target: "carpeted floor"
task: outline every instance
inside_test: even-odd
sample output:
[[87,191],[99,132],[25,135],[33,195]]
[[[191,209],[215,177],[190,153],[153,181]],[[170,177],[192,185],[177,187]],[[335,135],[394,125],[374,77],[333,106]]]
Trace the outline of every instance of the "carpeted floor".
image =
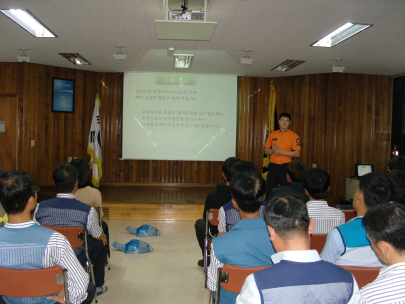
[[[153,248],[153,252],[145,254],[126,254],[111,247],[110,271],[106,272],[105,283],[108,287],[108,292],[99,297],[99,304],[114,303],[134,303],[139,304],[172,303],[181,304],[208,303],[209,290],[204,288],[204,276],[203,269],[196,264],[201,257],[201,252],[195,236],[194,222],[188,221],[137,221],[109,220],[110,242],[126,243],[133,239],[137,239],[148,242]],[[124,229],[128,226],[136,228],[143,224],[148,224],[156,227],[161,231],[161,235],[156,237],[137,237]]]

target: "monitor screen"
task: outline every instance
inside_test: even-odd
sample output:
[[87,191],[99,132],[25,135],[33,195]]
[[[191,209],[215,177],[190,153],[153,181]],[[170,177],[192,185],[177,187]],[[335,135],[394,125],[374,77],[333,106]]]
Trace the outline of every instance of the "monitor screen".
[[370,173],[374,172],[374,165],[372,164],[356,164],[355,166],[355,170],[356,176],[360,177],[368,173]]

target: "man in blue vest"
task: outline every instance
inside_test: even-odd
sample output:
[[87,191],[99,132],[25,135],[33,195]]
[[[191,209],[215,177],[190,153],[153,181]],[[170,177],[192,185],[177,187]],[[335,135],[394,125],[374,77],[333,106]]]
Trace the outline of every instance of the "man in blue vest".
[[[232,177],[230,184],[230,189],[232,197],[232,203],[234,207],[239,213],[240,219],[232,229],[227,233],[216,238],[212,241],[211,256],[211,263],[208,272],[208,286],[212,292],[216,292],[216,286],[217,270],[225,264],[231,264],[236,266],[245,268],[261,266],[272,265],[271,256],[274,252],[264,220],[259,213],[259,209],[265,197],[266,189],[266,183],[260,174],[256,172],[240,172]],[[221,288],[219,300],[221,304],[234,303],[238,294],[229,292]]]
[[366,235],[366,230],[362,222],[363,217],[371,207],[382,204],[386,204],[390,202],[392,197],[392,186],[388,179],[381,174],[375,173],[368,173],[360,178],[359,187],[354,196],[353,203],[353,207],[357,213],[357,217],[344,224],[337,227],[328,234],[325,245],[321,254],[321,258],[326,261],[339,265],[365,267],[384,267],[371,247],[370,242]]
[[313,230],[313,221],[309,217],[306,205],[301,196],[294,195],[289,195],[282,197],[274,197],[265,208],[265,219],[272,243],[277,253],[271,256],[274,266],[256,272],[248,276],[237,299],[236,304],[240,304],[301,303],[347,303],[351,304],[358,303],[360,296],[358,286],[354,278],[350,272],[333,264],[323,261],[316,250],[310,250],[310,235]]
[[[97,213],[94,208],[77,200],[74,194],[78,188],[78,174],[74,166],[67,164],[62,164],[55,168],[53,172],[53,182],[55,187],[58,192],[56,198],[44,201],[37,205],[34,214],[34,218],[42,225],[49,226],[80,227],[85,228],[91,237],[88,238],[89,252],[89,256],[93,266],[96,287],[98,295],[104,293],[109,289],[104,285],[105,267],[108,251],[107,239],[103,234],[99,223],[99,219]],[[84,248],[79,248],[74,250],[79,260],[82,264],[85,260],[84,253]]]
[[[19,269],[39,269],[57,266],[67,269],[67,280],[70,303],[76,304],[83,303],[90,304],[95,296],[96,287],[89,281],[89,277],[77,259],[67,239],[57,232],[40,226],[37,222],[31,220],[31,211],[36,207],[36,199],[35,186],[31,176],[27,172],[11,170],[0,176],[0,202],[8,214],[8,221],[4,227],[0,229],[0,267]],[[0,297],[0,303],[51,303],[55,302],[64,303],[64,290],[58,294],[32,298],[20,298]]]

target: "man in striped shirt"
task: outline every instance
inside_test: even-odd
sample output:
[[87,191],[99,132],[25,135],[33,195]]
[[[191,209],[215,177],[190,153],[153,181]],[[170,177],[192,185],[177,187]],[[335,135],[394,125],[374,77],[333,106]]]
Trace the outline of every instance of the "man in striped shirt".
[[[35,186],[31,176],[27,172],[11,170],[0,176],[0,199],[1,203],[8,214],[8,221],[4,227],[0,229],[0,267],[20,269],[38,269],[59,266],[67,270],[67,280],[70,303],[76,304],[83,303],[90,304],[95,296],[95,286],[89,280],[88,274],[84,270],[77,259],[67,239],[62,235],[52,230],[42,227],[36,222],[31,219],[31,211],[36,207],[36,199]],[[59,294],[51,295],[41,298],[16,298],[0,297],[0,303],[18,302],[29,303],[45,302],[45,298],[56,302],[63,303],[64,299],[64,293],[63,289]]]
[[325,170],[318,168],[313,168],[304,175],[304,182],[305,194],[309,197],[309,201],[306,203],[308,209],[309,217],[313,219],[314,225],[314,229],[313,234],[328,234],[334,228],[345,223],[345,216],[342,211],[332,207],[329,207],[325,197],[330,188],[330,179],[329,175]]
[[388,266],[382,268],[376,280],[362,288],[360,291],[361,295],[361,299],[360,303],[367,303],[371,304],[378,303],[405,303],[405,289],[403,288],[405,284],[405,206],[395,203],[391,204],[379,205],[372,208],[367,212],[363,219],[363,224],[367,231],[367,236],[370,241],[371,246],[382,262]]

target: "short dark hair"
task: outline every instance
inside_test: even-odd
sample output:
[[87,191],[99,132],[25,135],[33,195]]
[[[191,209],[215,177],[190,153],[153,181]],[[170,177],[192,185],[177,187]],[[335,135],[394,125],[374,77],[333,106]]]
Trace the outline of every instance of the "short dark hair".
[[405,172],[397,169],[396,170],[390,171],[388,175],[387,176],[388,180],[391,182],[392,186],[393,193],[392,194],[392,201],[400,204],[405,205]]
[[74,166],[73,166],[69,164],[62,164],[55,168],[53,172],[53,179],[55,187],[58,193],[70,193],[73,191],[75,184],[78,179],[78,175],[77,171]]
[[70,165],[74,166],[77,171],[78,175],[78,187],[79,189],[83,188],[87,186],[92,186],[92,184],[90,181],[90,169],[89,162],[79,158],[75,158],[77,159],[73,159],[70,163]]
[[376,205],[390,202],[392,197],[392,186],[388,179],[384,175],[377,173],[369,173],[364,175],[360,178],[359,185],[359,190],[363,193],[364,201],[368,208],[370,208]]
[[395,170],[400,170],[405,171],[405,156],[401,155],[399,155],[394,157],[389,161],[388,167],[390,171]]
[[305,172],[304,179],[304,187],[308,192],[311,197],[315,199],[325,199],[328,189],[330,185],[330,177],[328,173],[324,170],[319,168],[313,168],[306,173]]
[[239,172],[234,175],[230,183],[230,190],[232,197],[235,201],[240,209],[244,212],[249,213],[253,213],[258,211],[264,200],[266,192],[266,183],[262,176],[257,172],[250,171],[252,172]]
[[4,169],[0,168],[0,175],[1,175],[5,172]]
[[375,243],[383,240],[393,246],[396,251],[401,252],[405,251],[405,206],[395,203],[391,204],[386,204],[374,206],[368,210],[363,219],[362,222],[366,229],[368,237]]
[[235,174],[239,172],[258,172],[258,170],[257,166],[253,163],[249,161],[243,160],[239,160],[232,165],[231,169],[231,173],[232,179]]
[[279,120],[283,117],[289,118],[290,122],[291,120],[291,115],[289,113],[283,112],[285,113],[281,113],[279,116]]
[[306,169],[305,165],[301,162],[297,160],[292,160],[287,166],[287,173],[290,177],[293,183],[294,182],[301,183],[303,180]]
[[289,240],[298,235],[304,236],[308,236],[309,218],[307,207],[302,197],[290,194],[292,195],[280,196],[276,196],[272,198],[265,208],[264,214],[264,218],[268,226],[272,227],[282,240]]
[[31,175],[24,171],[16,170],[10,170],[0,175],[0,201],[3,207],[7,214],[15,215],[22,213],[25,209],[27,204],[30,197],[35,197],[35,185]]
[[231,180],[232,175],[231,171],[231,167],[238,161],[240,160],[239,158],[235,157],[230,157],[228,158],[227,158],[222,166],[222,172],[224,173],[225,177],[228,182]]

